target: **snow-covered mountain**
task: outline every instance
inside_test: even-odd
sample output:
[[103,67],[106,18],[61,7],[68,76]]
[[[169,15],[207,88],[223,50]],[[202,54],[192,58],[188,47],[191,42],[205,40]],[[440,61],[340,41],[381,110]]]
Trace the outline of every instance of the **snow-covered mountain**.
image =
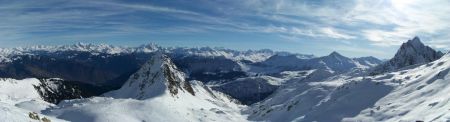
[[[134,74],[129,79],[120,89],[106,93],[100,97],[87,98],[68,100],[63,101],[57,105],[45,102],[41,95],[40,91],[51,91],[54,89],[59,89],[60,86],[48,85],[53,82],[45,82],[44,87],[36,87],[43,84],[37,79],[13,80],[6,80],[1,83],[0,95],[7,95],[5,96],[0,96],[0,107],[5,114],[0,115],[3,121],[33,121],[34,115],[40,115],[39,119],[44,117],[53,121],[97,121],[101,122],[108,121],[124,121],[131,122],[154,121],[246,121],[246,117],[239,112],[244,106],[236,104],[237,101],[222,93],[212,90],[198,81],[186,81],[184,76],[165,54],[160,53],[156,53],[156,55]],[[43,88],[50,88],[50,90],[39,90]],[[26,116],[31,113],[33,116]],[[14,114],[14,116],[8,115],[9,114]]]
[[[405,58],[410,60],[399,60],[401,61],[414,62],[410,68],[394,67],[393,71],[387,71],[383,74],[378,74],[370,76],[361,75],[343,74],[315,82],[288,82],[263,101],[254,104],[245,111],[250,115],[248,120],[261,121],[303,121],[307,122],[312,121],[449,121],[450,116],[447,111],[448,106],[447,101],[450,97],[447,96],[448,88],[448,78],[450,78],[450,65],[446,62],[450,62],[450,55],[448,54],[437,60],[427,63],[435,53],[430,53],[434,50],[429,50],[423,46],[419,46],[418,37],[401,46],[399,55],[404,55],[403,51],[413,49],[409,46],[415,45],[414,49],[427,49],[429,53],[424,54],[424,51],[417,51],[409,52]],[[418,56],[413,58],[407,56]]]
[[[49,80],[39,80],[34,83],[23,85],[35,89],[24,93],[38,95],[31,99],[20,96],[16,99],[11,99],[16,93],[4,92],[0,88],[0,94],[7,94],[10,102],[0,107],[8,108],[10,113],[15,110],[24,115],[31,111],[56,121],[207,121],[344,121],[382,121],[399,120],[392,115],[404,114],[385,110],[389,114],[378,113],[374,110],[384,110],[373,105],[389,102],[403,102],[407,101],[394,101],[390,98],[401,97],[395,91],[401,91],[405,87],[412,89],[420,87],[408,87],[405,81],[412,82],[426,82],[419,79],[428,79],[435,72],[445,72],[446,67],[445,62],[450,56],[425,65],[372,76],[366,76],[357,73],[374,67],[383,62],[373,57],[349,58],[334,51],[327,56],[319,57],[290,53],[274,52],[269,50],[251,51],[238,51],[215,48],[162,48],[155,45],[147,45],[136,48],[110,50],[108,46],[105,52],[90,52],[91,48],[97,50],[96,46],[78,44],[77,50],[63,51],[56,49],[52,51],[45,51],[49,47],[42,47],[42,51],[29,51],[32,53],[13,53],[18,59],[11,58],[11,62],[6,62],[3,67],[13,64],[18,68],[5,68],[9,71],[15,71],[26,65],[26,71],[41,76],[57,72],[70,74],[64,70],[46,69],[41,67],[54,66],[64,67],[67,63],[73,67],[67,69],[89,69],[102,75],[101,71],[115,71],[103,73],[120,74],[111,76],[123,78],[125,82],[112,82],[121,85],[119,88],[96,97],[86,98],[82,95],[86,90],[76,91],[79,86],[74,87],[57,79]],[[131,66],[140,68],[123,72],[114,72],[127,67],[114,67],[127,61]],[[24,118],[14,117],[5,120],[25,120],[31,117],[25,116]],[[78,99],[68,98],[62,98],[62,96],[73,96]],[[249,106],[241,105],[234,98]],[[379,101],[392,94],[392,96],[383,101]],[[22,105],[16,105],[21,102],[30,103]],[[85,76],[82,74],[73,74],[73,76]],[[7,87],[24,87],[22,85]],[[425,118],[416,120],[429,120]],[[63,99],[73,99],[61,101]],[[37,63],[29,62],[40,61]],[[405,120],[414,120],[401,118]]]
[[269,98],[262,102],[255,104],[247,112],[252,114],[249,120],[286,121],[448,121],[449,117],[447,100],[450,99],[447,94],[449,90],[448,82],[450,67],[450,55],[445,55],[444,57],[433,62],[422,65],[412,69],[406,69],[394,72],[373,76],[354,77],[346,76],[342,76],[332,79],[319,82],[308,83],[302,82],[293,83],[288,85],[284,88],[280,89]]
[[142,66],[142,68],[132,75],[124,85],[120,89],[107,93],[105,95],[117,98],[124,98],[145,99],[150,98],[164,94],[167,94],[164,92],[169,92],[172,96],[176,96],[179,94],[189,93],[190,95],[195,96],[195,92],[193,91],[192,87],[189,82],[185,81],[185,76],[172,62],[170,58],[158,51],[150,60]]
[[376,67],[371,73],[373,74],[377,74],[398,69],[405,67],[414,65],[427,63],[438,59],[443,55],[443,53],[439,51],[435,51],[435,50],[425,45],[420,41],[419,37],[414,37],[413,39],[409,40],[405,43],[403,43],[393,58],[383,64]]
[[[250,69],[246,71],[244,70],[247,75],[242,75],[233,79],[230,79],[225,82],[218,83],[214,82],[211,84],[212,88],[225,93],[239,100],[243,103],[249,105],[264,99],[270,95],[281,86],[282,87],[287,81],[302,82],[313,82],[322,80],[334,76],[350,72],[356,73],[364,71],[375,66],[382,62],[377,59],[372,57],[356,58],[353,59],[343,56],[335,51],[330,54],[322,57],[305,57],[301,55],[287,54],[279,54],[272,56],[265,61],[247,64],[243,64]],[[285,76],[286,73],[295,75],[293,76]],[[273,85],[273,81],[279,82]]]
[[[266,60],[274,55],[281,56],[288,56],[293,55],[297,58],[302,59],[310,59],[315,56],[309,55],[296,54],[285,52],[277,52],[269,50],[258,50],[238,51],[229,49],[204,47],[200,48],[183,48],[179,47],[169,48],[163,48],[153,44],[144,45],[136,47],[121,47],[109,45],[100,45],[79,43],[74,45],[52,46],[36,46],[24,48],[2,48],[7,62],[3,62],[0,67],[0,77],[6,77],[20,79],[32,77],[39,78],[56,77],[72,81],[102,86],[105,90],[114,90],[120,88],[132,74],[136,72],[155,52],[159,51],[163,52],[169,56],[181,71],[185,73],[188,80],[198,80],[204,83],[215,82],[223,83],[233,81],[240,78],[250,78],[257,74],[263,74],[259,72],[248,71],[253,65]],[[285,65],[288,67],[294,67],[297,65]],[[273,62],[274,65],[279,65],[280,63]],[[260,94],[267,94],[272,92],[266,92]],[[270,75],[280,75],[279,72],[275,74]],[[230,88],[231,85],[226,85]]]
[[71,121],[140,121],[230,121],[246,121],[245,117],[240,114],[240,106],[236,104],[234,100],[221,93],[216,92],[208,88],[198,81],[186,81],[184,76],[171,61],[167,56],[159,52],[138,71],[130,77],[130,78],[120,89],[103,94],[104,97],[97,97],[86,99],[72,100],[61,103],[57,109],[53,109],[47,114]]

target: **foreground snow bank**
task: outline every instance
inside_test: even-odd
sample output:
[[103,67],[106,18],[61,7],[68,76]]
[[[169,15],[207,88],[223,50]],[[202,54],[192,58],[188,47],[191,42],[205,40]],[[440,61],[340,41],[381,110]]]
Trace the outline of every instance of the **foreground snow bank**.
[[148,99],[140,100],[128,98],[97,97],[85,99],[68,100],[64,101],[58,105],[59,108],[48,110],[43,113],[60,118],[65,120],[74,121],[104,122],[119,121],[133,122],[152,121],[247,121],[245,116],[241,115],[240,110],[245,106],[237,105],[235,102],[224,95],[208,89],[199,82],[194,80],[193,86],[196,96],[192,96],[191,94],[178,94],[176,97],[172,97],[170,93],[166,93],[162,95]]
[[[25,122],[34,121],[38,122],[45,118],[50,120],[53,122],[65,121],[54,117],[43,115],[41,111],[55,107],[55,105],[48,103],[43,100],[34,86],[38,86],[41,82],[38,79],[32,78],[20,80],[10,79],[4,78],[0,80],[0,120],[7,122]],[[34,118],[30,117],[30,113],[31,114],[39,116],[40,117]]]

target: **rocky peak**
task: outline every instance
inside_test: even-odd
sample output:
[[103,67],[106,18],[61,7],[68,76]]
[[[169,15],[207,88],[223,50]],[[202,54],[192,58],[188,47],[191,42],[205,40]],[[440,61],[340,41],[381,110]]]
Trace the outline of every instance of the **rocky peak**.
[[340,62],[352,60],[342,55],[335,51],[333,51],[333,52],[328,55],[329,56],[324,56],[323,59],[326,60],[330,60]]
[[430,62],[440,58],[443,54],[442,53],[431,48],[423,44],[418,37],[414,37],[413,39],[409,40],[405,43],[403,43],[393,59],[390,60],[390,62],[396,65],[400,68],[406,66]]
[[426,46],[421,42],[419,37],[416,36],[412,39],[407,41],[406,43],[413,46]]
[[333,52],[328,55],[331,56],[336,56],[334,57],[338,56],[341,57],[342,55],[335,51],[333,51]]
[[172,62],[170,58],[162,53],[158,51],[153,55],[151,59],[142,66],[137,72],[130,76],[127,82],[118,90],[111,93],[107,93],[106,97],[109,94],[114,97],[119,97],[143,99],[149,98],[167,93],[170,93],[171,96],[176,96],[182,92],[184,93],[188,93],[195,96],[194,90],[189,82],[185,80],[185,76]]
[[393,58],[381,65],[375,68],[375,72],[373,73],[380,73],[388,71],[393,70],[399,69],[404,67],[414,65],[426,63],[436,60],[443,56],[443,53],[435,50],[430,47],[425,45],[421,42],[419,37],[414,37],[413,39],[409,40],[405,43],[403,43]]

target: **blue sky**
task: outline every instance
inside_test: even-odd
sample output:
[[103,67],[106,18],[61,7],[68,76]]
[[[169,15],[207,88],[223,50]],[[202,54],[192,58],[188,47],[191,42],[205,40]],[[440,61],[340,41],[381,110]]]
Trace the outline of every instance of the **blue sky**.
[[276,50],[318,55],[326,55],[335,50],[349,57],[368,56],[375,56],[381,58],[391,58],[401,43],[416,36],[420,36],[424,43],[441,50],[447,50],[450,43],[449,39],[450,27],[450,0],[348,0],[344,1],[322,0],[130,0],[126,1],[114,0],[76,0],[72,1],[60,0],[36,0],[30,1],[12,0],[0,1],[0,47],[10,47],[36,45],[40,44],[51,45],[71,44],[76,42],[97,43],[104,43],[116,45],[133,46],[152,42],[164,46],[202,47],[203,46],[222,47],[241,50],[267,48]]

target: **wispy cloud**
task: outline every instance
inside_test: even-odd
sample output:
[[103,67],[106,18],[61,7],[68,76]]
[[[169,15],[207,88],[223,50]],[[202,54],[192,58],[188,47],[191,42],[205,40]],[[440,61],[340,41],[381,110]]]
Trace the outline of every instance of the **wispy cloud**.
[[95,39],[121,36],[162,35],[179,34],[202,35],[234,33],[269,35],[278,36],[278,40],[317,41],[334,41],[334,43],[345,44],[351,43],[366,46],[374,46],[382,48],[395,46],[417,35],[424,38],[426,44],[439,48],[450,48],[445,44],[450,44],[447,36],[450,31],[450,7],[450,0],[365,0],[337,1],[307,0],[260,0],[192,1],[175,0],[171,1],[137,1],[105,0],[91,1],[83,0],[79,1],[61,0],[35,1],[18,1],[0,1],[0,15],[2,19],[0,23],[0,31],[1,41],[44,39],[60,40],[69,39]]
[[417,35],[422,36],[426,36],[444,34],[450,32],[449,26],[450,22],[450,18],[446,14],[450,13],[449,1],[443,0],[431,0],[427,1],[411,0],[390,0],[388,1],[379,1],[375,2],[359,1],[352,12],[348,14],[350,20],[354,21],[365,22],[373,24],[372,28],[362,30],[364,37],[371,41],[376,45],[384,46],[397,45],[404,41]]
[[326,28],[322,28],[320,29],[322,33],[331,38],[340,39],[353,39],[357,37],[353,36],[350,35],[346,34],[345,34],[334,29],[329,27],[324,27]]

